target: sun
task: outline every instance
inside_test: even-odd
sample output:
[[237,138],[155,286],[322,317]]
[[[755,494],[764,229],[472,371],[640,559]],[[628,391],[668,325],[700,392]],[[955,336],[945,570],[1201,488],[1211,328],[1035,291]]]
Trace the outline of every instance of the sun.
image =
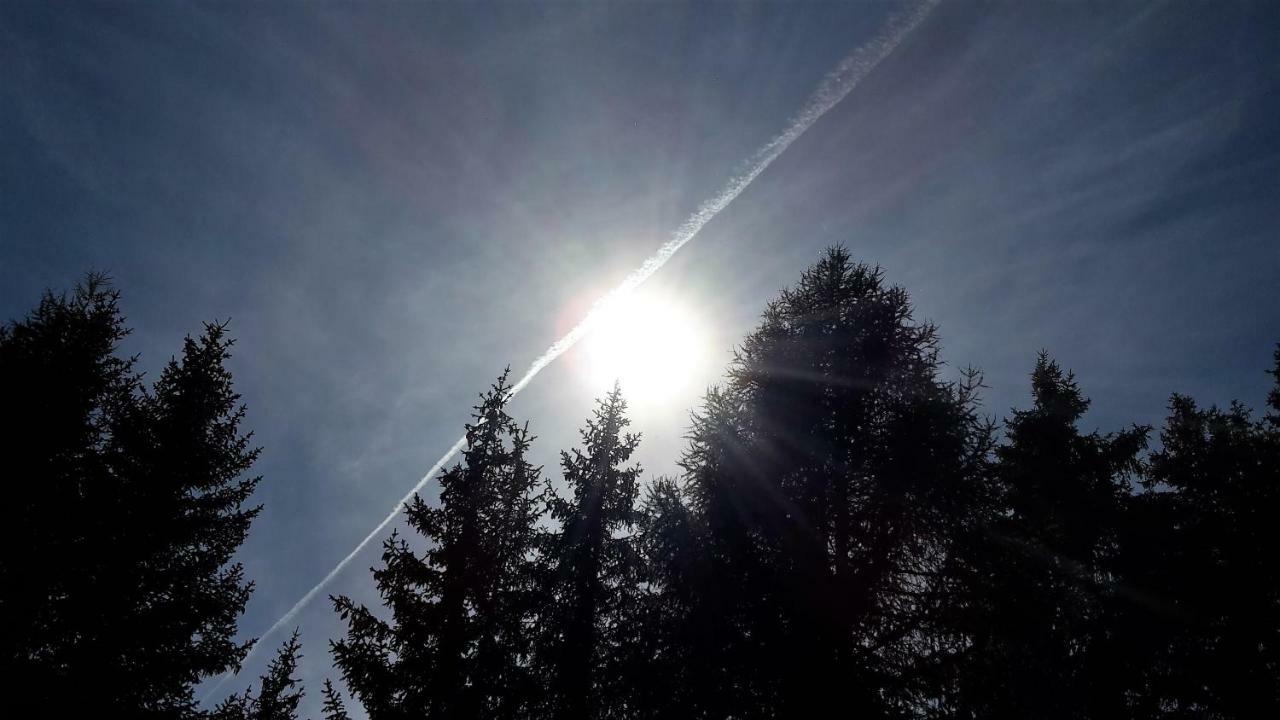
[[705,361],[706,338],[694,315],[672,297],[636,292],[612,300],[604,307],[585,341],[587,378],[597,393],[609,390],[617,381],[629,403],[644,405],[658,404],[671,399],[687,387]]

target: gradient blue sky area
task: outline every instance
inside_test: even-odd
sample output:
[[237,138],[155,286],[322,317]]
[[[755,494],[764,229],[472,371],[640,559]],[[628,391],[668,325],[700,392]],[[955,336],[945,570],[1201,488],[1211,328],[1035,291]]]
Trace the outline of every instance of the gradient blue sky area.
[[[894,5],[874,3],[311,4],[27,3],[0,2],[0,313],[20,316],[46,287],[64,288],[95,267],[116,277],[134,333],[127,346],[153,372],[203,320],[230,318],[239,343],[233,365],[262,454],[262,513],[242,556],[257,587],[241,628],[259,634],[353,546],[457,437],[474,397],[508,362],[521,372],[592,300],[636,267],[798,109],[828,69],[874,34]],[[1280,338],[1280,63],[1278,3],[944,3],[870,77],[794,145],[648,284],[646,292],[677,297],[706,329],[714,360],[673,403],[636,412],[648,475],[673,472],[688,413],[770,297],[834,242],[910,289],[920,315],[940,324],[949,365],[985,369],[994,416],[1027,401],[1027,372],[1042,347],[1073,368],[1095,401],[1090,427],[1159,422],[1169,392],[1184,391],[1206,402],[1262,402],[1272,344]],[[537,458],[550,472],[591,405],[579,358],[570,351],[514,402],[515,414],[532,420]],[[339,628],[325,602],[301,615],[310,709],[330,668],[325,643]],[[368,552],[332,589],[372,601]]]

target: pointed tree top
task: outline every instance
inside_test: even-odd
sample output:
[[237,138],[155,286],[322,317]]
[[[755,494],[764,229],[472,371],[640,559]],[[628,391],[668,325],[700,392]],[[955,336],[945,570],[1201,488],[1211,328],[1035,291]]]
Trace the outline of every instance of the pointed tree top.
[[1072,371],[1063,371],[1058,363],[1042,350],[1038,356],[1035,368],[1032,373],[1032,391],[1035,404],[1035,411],[1041,414],[1075,421],[1081,417],[1089,406],[1089,400],[1083,396]]

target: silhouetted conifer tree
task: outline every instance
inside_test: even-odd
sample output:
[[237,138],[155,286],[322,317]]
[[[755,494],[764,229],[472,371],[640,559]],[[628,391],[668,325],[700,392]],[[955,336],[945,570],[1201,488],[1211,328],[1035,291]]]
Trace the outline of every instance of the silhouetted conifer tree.
[[642,629],[636,624],[641,568],[635,535],[636,505],[640,467],[626,464],[639,443],[639,436],[624,432],[629,423],[620,389],[616,386],[598,405],[581,432],[582,448],[562,452],[561,461],[567,497],[547,483],[547,515],[557,526],[541,538],[543,564],[542,573],[546,604],[540,614],[539,669],[546,677],[548,693],[538,709],[538,715],[574,720],[633,717],[636,709],[627,705],[629,684],[633,681],[630,645]]
[[700,550],[706,545],[702,530],[695,522],[680,484],[672,478],[658,478],[647,487],[638,515],[637,550],[641,559],[641,591],[637,597],[632,621],[636,626],[621,654],[628,659],[625,694],[636,718],[692,717],[693,699],[700,696],[695,657],[706,645],[699,634],[711,619],[698,615],[712,604],[700,601],[706,583],[711,577],[709,558]]
[[10,469],[0,534],[0,672],[12,687],[23,689],[6,700],[18,713],[57,717],[91,710],[134,717],[195,715],[192,687],[202,679],[235,667],[247,649],[232,640],[250,589],[239,565],[230,563],[258,509],[244,507],[258,479],[243,477],[258,454],[239,427],[244,415],[225,365],[231,344],[222,325],[207,325],[203,336],[185,341],[181,358],[169,362],[151,391],[143,386],[132,359],[118,357],[117,346],[127,333],[115,293],[102,276],[92,276],[70,295],[46,294],[33,314],[0,330],[0,395],[4,396],[0,448]]
[[432,507],[416,495],[407,508],[407,522],[431,544],[421,556],[395,535],[384,544],[383,566],[374,571],[375,582],[391,616],[386,620],[343,596],[332,599],[337,611],[348,623],[347,637],[332,643],[334,660],[348,686],[373,719],[411,717],[463,719],[515,717],[528,702],[530,638],[527,626],[534,590],[531,557],[538,511],[536,491],[540,471],[525,460],[531,436],[505,412],[511,390],[505,373],[482,398],[466,428],[467,444],[462,462],[441,474],[440,507]]
[[709,575],[689,583],[685,637],[693,641],[681,679],[687,684],[691,714],[702,717],[801,717],[826,714],[838,706],[843,714],[880,717],[908,712],[935,691],[924,681],[937,644],[926,631],[941,587],[936,578],[959,527],[971,521],[982,487],[991,431],[975,411],[977,378],[959,384],[941,380],[935,327],[914,322],[906,292],[885,285],[881,271],[852,263],[846,250],[836,247],[766,309],[762,324],[741,346],[724,389],[712,391],[695,422],[684,463],[686,494]]
[[249,688],[243,694],[231,696],[222,702],[211,714],[211,720],[298,720],[297,709],[305,693],[295,676],[301,648],[296,629],[291,638],[282,645],[265,673],[260,679],[259,691],[255,696]]
[[1113,591],[1112,568],[1129,480],[1141,470],[1138,455],[1145,446],[1147,429],[1138,427],[1115,434],[1082,434],[1077,427],[1089,404],[1072,376],[1042,353],[1031,376],[1033,404],[1029,410],[1016,410],[1005,422],[1007,439],[997,450],[998,509],[952,560],[964,587],[956,611],[969,643],[951,702],[957,716],[977,718],[1093,718],[1105,678],[1096,671],[1109,663],[1105,605]]
[[1150,718],[1247,718],[1280,716],[1280,566],[1274,556],[1280,542],[1280,414],[1280,353],[1277,349],[1273,371],[1278,381],[1268,396],[1268,413],[1257,421],[1239,401],[1224,409],[1199,407],[1188,397],[1174,394],[1161,436],[1162,447],[1152,455],[1145,492],[1133,498],[1124,548],[1126,593],[1117,616],[1117,629],[1125,641],[1130,705],[1123,710],[1127,716]]

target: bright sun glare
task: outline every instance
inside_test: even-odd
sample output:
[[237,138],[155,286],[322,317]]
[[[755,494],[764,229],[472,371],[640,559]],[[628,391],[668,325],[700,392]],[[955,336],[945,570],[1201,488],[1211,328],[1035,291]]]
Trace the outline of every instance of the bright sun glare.
[[620,384],[629,403],[646,405],[669,400],[688,384],[705,358],[705,336],[688,310],[669,298],[652,296],[637,292],[613,301],[603,312],[586,340],[586,367],[590,381],[598,393],[611,388],[616,379]]

